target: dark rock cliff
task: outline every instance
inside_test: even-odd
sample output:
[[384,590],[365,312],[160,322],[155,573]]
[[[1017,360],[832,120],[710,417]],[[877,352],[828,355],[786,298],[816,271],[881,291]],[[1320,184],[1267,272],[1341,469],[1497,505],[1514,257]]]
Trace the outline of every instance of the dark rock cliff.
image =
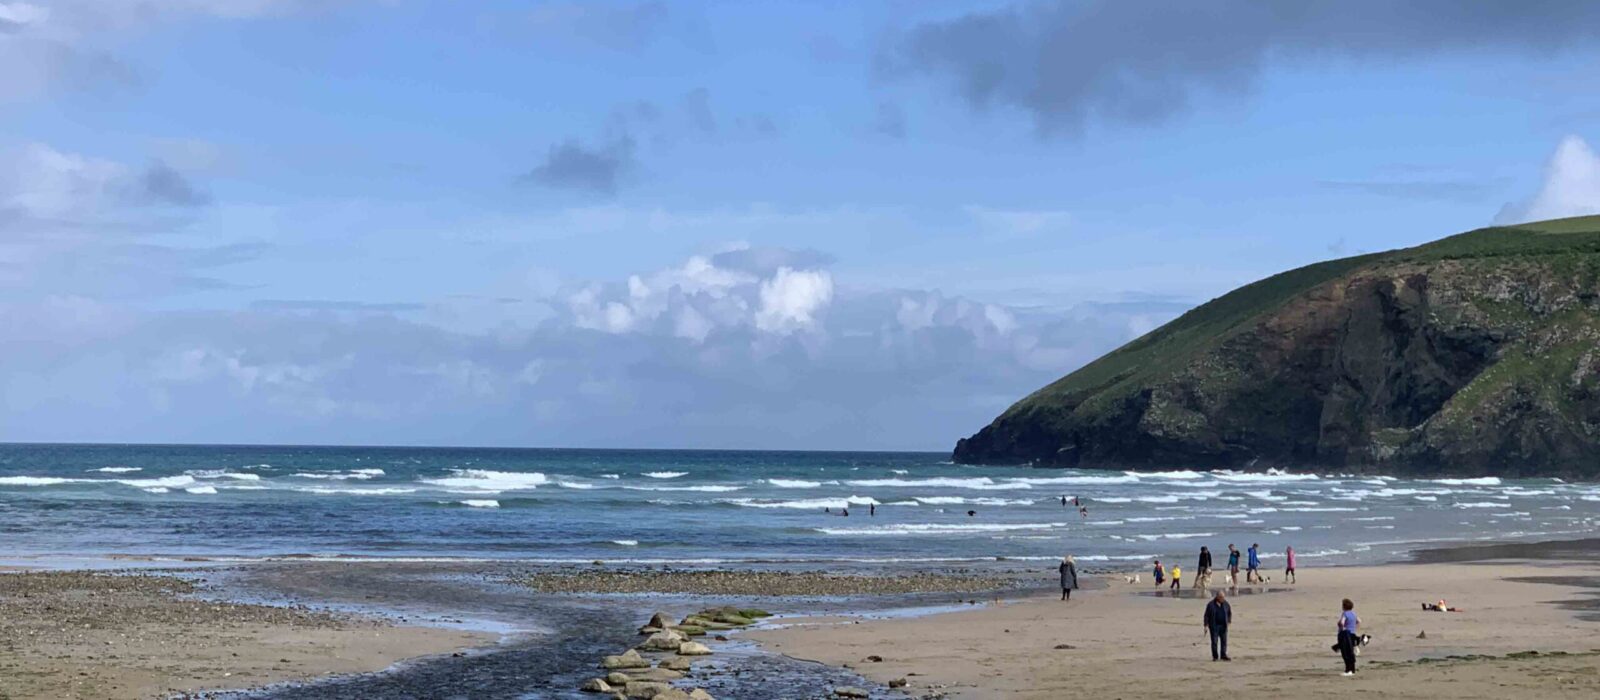
[[1130,468],[1211,467],[1265,468],[1269,466],[1381,471],[1417,474],[1600,476],[1600,216],[1469,232],[1424,246],[1314,265],[1248,285],[1195,310],[1020,401],[976,434],[957,443],[954,456],[958,462]]

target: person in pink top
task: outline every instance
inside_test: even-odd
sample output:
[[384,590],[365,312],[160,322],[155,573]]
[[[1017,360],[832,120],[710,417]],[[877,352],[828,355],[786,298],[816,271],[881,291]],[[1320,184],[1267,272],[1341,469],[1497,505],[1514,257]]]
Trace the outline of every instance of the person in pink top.
[[1289,546],[1286,552],[1286,565],[1285,576],[1286,582],[1292,583],[1295,582],[1296,566],[1296,556],[1293,547]]

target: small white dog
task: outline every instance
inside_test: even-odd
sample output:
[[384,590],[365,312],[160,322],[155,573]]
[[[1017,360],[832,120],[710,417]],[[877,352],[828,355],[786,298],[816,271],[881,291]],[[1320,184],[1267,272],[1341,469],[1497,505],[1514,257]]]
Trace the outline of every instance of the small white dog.
[[1136,574],[1131,576],[1125,575],[1124,578],[1126,583],[1131,584],[1135,584],[1140,583],[1141,579],[1140,575]]

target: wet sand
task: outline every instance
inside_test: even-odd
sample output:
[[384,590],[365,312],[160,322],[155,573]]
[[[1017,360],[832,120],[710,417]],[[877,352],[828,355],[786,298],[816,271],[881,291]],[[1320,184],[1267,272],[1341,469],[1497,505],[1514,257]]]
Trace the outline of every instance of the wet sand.
[[122,575],[106,572],[63,571],[0,573],[0,698],[154,698],[211,689],[239,688],[339,674],[378,671],[400,660],[493,643],[493,636],[438,628],[397,626],[375,618],[325,612],[299,606],[275,606],[219,602],[196,597],[196,582],[170,576],[144,574]]
[[[1238,697],[1327,697],[1339,691],[1421,698],[1600,697],[1600,627],[1556,603],[1584,598],[1584,591],[1547,579],[1551,574],[1583,578],[1600,574],[1594,561],[1564,561],[1395,565],[1304,570],[1296,586],[1276,582],[1231,595],[1236,620],[1229,637],[1233,662],[1212,662],[1201,620],[1206,595],[1186,590],[1182,596],[1157,595],[1146,571],[1139,585],[1111,576],[1107,589],[1078,591],[1069,603],[1048,595],[971,610],[906,619],[837,616],[790,620],[787,628],[752,632],[746,636],[781,654],[851,668],[879,684],[905,677],[912,697],[995,698],[1144,697],[1198,693]],[[1340,600],[1350,596],[1373,643],[1362,652],[1360,674],[1346,679],[1332,645]],[[1465,613],[1423,612],[1421,602],[1444,599]]]

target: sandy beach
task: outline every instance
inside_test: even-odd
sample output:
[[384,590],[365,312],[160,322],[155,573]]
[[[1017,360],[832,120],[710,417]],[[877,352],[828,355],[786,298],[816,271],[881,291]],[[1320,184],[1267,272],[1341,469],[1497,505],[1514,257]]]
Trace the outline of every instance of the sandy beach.
[[196,585],[184,579],[158,575],[64,571],[0,573],[0,698],[158,698],[198,691],[251,687],[323,676],[382,670],[398,661],[494,643],[490,635],[437,628],[397,626],[376,618],[318,611],[298,606],[275,606],[217,602],[195,597]]
[[[795,657],[848,667],[879,684],[905,678],[912,697],[995,698],[1129,698],[1198,693],[1238,697],[1326,697],[1338,691],[1422,698],[1593,697],[1600,693],[1600,625],[1580,619],[1586,591],[1578,586],[1600,572],[1594,564],[1574,562],[1493,562],[1489,563],[1396,565],[1303,570],[1298,585],[1273,584],[1240,588],[1230,596],[1235,618],[1230,637],[1231,663],[1212,663],[1201,619],[1206,597],[1186,589],[1180,597],[1159,594],[1145,571],[1139,584],[1128,583],[1120,576],[1098,576],[1105,588],[1078,591],[1068,603],[1048,594],[964,611],[905,619],[838,616],[784,620],[785,627],[747,634],[769,649]],[[1351,596],[1372,643],[1362,651],[1359,675],[1346,679],[1332,645],[1340,600]],[[1459,613],[1424,612],[1419,604],[1442,599],[1465,610]]]

